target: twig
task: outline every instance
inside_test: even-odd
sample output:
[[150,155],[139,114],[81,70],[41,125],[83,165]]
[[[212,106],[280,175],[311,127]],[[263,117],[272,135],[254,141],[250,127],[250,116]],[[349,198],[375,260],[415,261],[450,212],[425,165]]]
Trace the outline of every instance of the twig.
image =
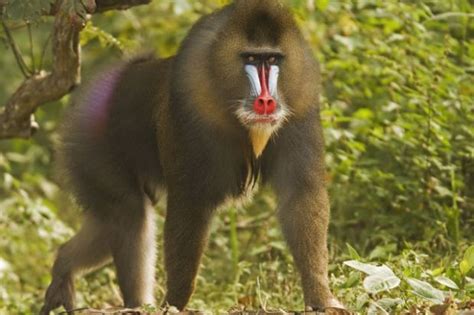
[[31,74],[23,58],[19,48],[14,40],[12,35],[8,27],[2,17],[1,22],[2,26],[6,35],[7,42],[10,47],[11,48],[14,55],[17,63],[21,71],[25,78],[28,78]]
[[31,23],[27,22],[27,26],[29,41],[30,56],[31,60],[32,70],[33,73],[36,73],[36,67],[34,50],[33,39],[31,25]]
[[42,49],[42,50],[39,63],[39,69],[42,69],[44,65],[45,55],[46,57],[46,52],[52,37],[53,33],[51,31],[47,38]]
[[96,0],[96,8],[95,12],[98,13],[111,10],[123,10],[136,6],[148,4],[153,0]]
[[474,13],[455,12],[448,12],[437,15],[435,15],[431,17],[423,22],[424,23],[435,20],[442,20],[454,17],[459,17],[474,18]]

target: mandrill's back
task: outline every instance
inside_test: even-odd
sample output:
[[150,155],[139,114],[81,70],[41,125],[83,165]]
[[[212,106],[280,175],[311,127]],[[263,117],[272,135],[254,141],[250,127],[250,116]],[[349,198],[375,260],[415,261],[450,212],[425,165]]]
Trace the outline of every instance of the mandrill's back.
[[[110,207],[106,210],[105,204],[124,202],[130,193],[145,194],[154,202],[158,188],[163,185],[162,169],[159,160],[159,150],[156,138],[157,131],[156,116],[159,107],[168,100],[168,84],[167,79],[172,59],[158,60],[153,57],[144,57],[116,65],[102,72],[76,94],[73,105],[63,124],[61,132],[61,142],[58,148],[58,170],[61,178],[72,192],[77,201],[85,210],[98,209],[94,211],[114,211]],[[104,207],[99,206],[104,202]]]

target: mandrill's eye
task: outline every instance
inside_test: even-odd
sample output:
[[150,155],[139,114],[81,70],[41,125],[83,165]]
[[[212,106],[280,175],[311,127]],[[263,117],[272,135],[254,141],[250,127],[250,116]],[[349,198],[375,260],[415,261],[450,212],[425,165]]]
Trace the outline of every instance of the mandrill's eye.
[[254,65],[256,66],[264,64],[267,65],[279,65],[285,57],[281,52],[277,51],[268,51],[270,52],[265,51],[261,52],[247,51],[241,53],[241,57],[244,63],[248,65]]

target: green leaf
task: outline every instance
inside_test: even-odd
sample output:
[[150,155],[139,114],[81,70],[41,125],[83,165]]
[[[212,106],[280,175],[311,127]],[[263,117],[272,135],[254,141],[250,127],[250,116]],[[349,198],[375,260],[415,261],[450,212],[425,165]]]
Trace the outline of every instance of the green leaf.
[[462,274],[467,274],[474,266],[474,245],[471,245],[466,251],[464,254],[463,260],[460,263],[459,267]]
[[123,44],[119,40],[109,33],[95,26],[90,22],[88,22],[85,27],[81,34],[81,45],[84,46],[93,40],[98,40],[102,47],[111,46],[118,48],[121,52],[124,48]]
[[350,257],[354,260],[360,260],[361,258],[361,257],[356,250],[357,249],[355,249],[348,243],[346,243],[346,246],[348,250]]
[[444,267],[439,267],[441,268],[437,268],[431,271],[432,276],[436,277],[437,276],[441,275],[444,271],[445,270]]
[[412,292],[416,295],[430,301],[434,303],[443,304],[445,297],[442,291],[435,288],[430,284],[424,281],[412,278],[408,278],[407,281],[410,286],[413,290]]
[[378,246],[369,254],[369,259],[372,260],[379,258],[383,258],[384,259],[388,258],[389,254],[395,252],[397,248],[396,244],[386,244],[388,245]]
[[367,108],[359,108],[354,114],[354,118],[360,119],[363,120],[369,120],[373,119],[374,115],[373,111]]
[[398,277],[394,275],[380,274],[375,274],[367,277],[363,282],[364,288],[368,293],[377,294],[377,293],[385,291],[398,287],[401,281]]
[[471,245],[466,251],[464,255],[464,259],[463,260],[467,261],[467,262],[470,267],[470,268],[474,267],[474,245]]
[[378,270],[379,267],[370,264],[359,262],[361,261],[353,260],[349,260],[351,261],[346,261],[342,263],[347,266],[367,274],[369,275],[376,274]]
[[361,310],[363,308],[369,303],[370,299],[369,295],[365,293],[358,295],[356,302],[356,308],[357,310]]
[[355,260],[345,261],[344,263],[345,265],[369,275],[368,277],[364,279],[363,285],[365,290],[369,293],[375,294],[384,291],[392,289],[400,285],[400,280],[389,267],[385,265],[377,266],[365,263],[360,262]]
[[393,276],[395,275],[393,271],[387,266],[386,265],[378,266],[373,265],[354,260],[349,260],[351,261],[345,261],[343,264],[357,270],[365,273],[368,275],[382,275]]
[[464,273],[464,275],[468,273],[472,267],[472,265],[471,267],[467,260],[462,260],[459,265],[460,270],[463,275]]
[[469,281],[471,282],[467,282],[464,287],[464,289],[468,292],[474,292],[474,281]]
[[316,7],[321,11],[325,11],[327,8],[329,4],[329,0],[316,0]]
[[359,282],[360,278],[360,273],[356,272],[351,272],[347,278],[347,279],[344,284],[344,287],[348,288],[356,286]]
[[389,315],[389,314],[385,309],[375,302],[371,301],[369,307],[367,310],[367,315]]
[[399,298],[383,298],[381,299],[376,301],[376,303],[386,310],[388,311],[389,310],[399,305],[405,304],[404,303],[403,299]]
[[457,284],[452,280],[446,277],[442,276],[439,276],[435,278],[435,282],[436,281],[441,284],[447,287],[455,290],[459,290],[459,288]]

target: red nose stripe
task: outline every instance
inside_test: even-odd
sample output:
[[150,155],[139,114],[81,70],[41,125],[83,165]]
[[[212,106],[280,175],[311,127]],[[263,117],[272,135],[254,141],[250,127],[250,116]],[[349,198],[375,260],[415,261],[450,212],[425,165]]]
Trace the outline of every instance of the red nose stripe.
[[259,70],[259,76],[261,88],[261,94],[255,99],[254,106],[254,110],[257,114],[262,115],[267,115],[271,114],[275,111],[276,107],[276,102],[274,98],[270,95],[268,85],[268,73],[269,69],[264,65],[262,65]]

